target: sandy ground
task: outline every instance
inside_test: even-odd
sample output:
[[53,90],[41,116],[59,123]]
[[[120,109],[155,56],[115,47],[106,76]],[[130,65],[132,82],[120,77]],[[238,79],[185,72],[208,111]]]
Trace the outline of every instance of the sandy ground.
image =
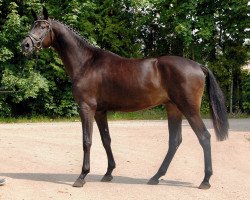
[[214,174],[211,178],[210,182],[212,186],[209,190],[201,190],[197,189],[204,176],[203,157],[202,150],[195,135],[186,121],[183,121],[183,142],[173,160],[167,173],[161,180],[159,185],[154,186],[146,184],[148,180],[158,169],[166,153],[168,141],[167,121],[126,121],[110,122],[110,129],[112,140],[112,147],[117,166],[113,173],[114,177],[113,182],[103,184],[100,180],[105,172],[107,165],[106,155],[101,143],[100,137],[95,123],[94,127],[93,142],[91,153],[91,172],[87,177],[87,182],[83,188],[75,188],[71,186],[80,173],[82,162],[82,139],[80,122],[66,123],[35,123],[13,124],[0,124],[0,177],[7,178],[7,184],[0,187],[0,200],[27,200],[66,199],[81,200],[98,199],[102,200],[133,199],[138,200],[179,199],[192,200],[196,199],[209,200],[213,199],[220,200],[250,200],[250,140],[250,118],[240,120],[230,120],[230,139],[221,143],[216,141],[210,120],[205,120],[212,137],[212,150]]

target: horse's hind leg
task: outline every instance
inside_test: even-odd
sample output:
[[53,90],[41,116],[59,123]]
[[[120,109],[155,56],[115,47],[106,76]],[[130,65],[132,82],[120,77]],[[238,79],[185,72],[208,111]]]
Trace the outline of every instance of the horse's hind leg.
[[209,189],[210,187],[209,180],[212,174],[212,166],[211,155],[210,134],[207,130],[201,118],[199,113],[195,114],[189,115],[185,115],[195,133],[198,138],[199,142],[203,148],[205,165],[205,176],[202,182],[199,187],[199,189]]
[[116,165],[114,159],[111,147],[111,140],[109,132],[108,124],[107,120],[107,116],[106,112],[96,112],[95,117],[96,122],[100,132],[102,142],[104,147],[107,154],[108,162],[108,166],[106,174],[104,176],[101,181],[106,182],[111,181],[113,178],[111,174]]
[[181,133],[182,129],[181,125],[182,121],[182,114],[176,106],[177,105],[171,104],[173,103],[169,103],[166,105],[168,117],[169,137],[169,148],[166,156],[164,160],[157,173],[149,180],[148,184],[154,185],[159,183],[159,178],[164,175],[165,175],[168,168],[178,148],[182,141],[182,137]]

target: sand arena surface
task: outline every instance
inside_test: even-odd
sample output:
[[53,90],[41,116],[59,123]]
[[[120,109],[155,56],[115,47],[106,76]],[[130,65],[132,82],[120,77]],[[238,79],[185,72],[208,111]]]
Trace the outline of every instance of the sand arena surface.
[[228,140],[223,142],[217,142],[210,120],[204,120],[212,136],[212,154],[214,175],[209,179],[212,186],[209,190],[201,190],[197,189],[204,176],[204,164],[202,148],[187,121],[183,120],[183,142],[179,148],[171,164],[167,173],[161,180],[159,185],[154,186],[146,184],[149,178],[155,174],[164,158],[168,147],[168,134],[167,121],[114,121],[109,123],[112,142],[112,148],[117,166],[113,173],[114,177],[113,181],[109,183],[99,182],[106,171],[107,165],[106,154],[104,150],[96,124],[94,125],[93,142],[91,150],[91,171],[86,179],[87,183],[81,188],[75,188],[71,186],[79,175],[82,163],[82,138],[80,122],[66,123],[32,123],[10,124],[0,124],[0,177],[6,178],[8,184],[0,187],[0,200],[37,200],[56,199],[61,200],[68,199],[77,200],[83,199],[87,200],[92,199],[109,200],[126,199],[145,200],[175,199],[194,200],[198,199],[207,200],[215,199],[250,200],[250,119],[242,119],[240,120],[230,120],[230,135]]

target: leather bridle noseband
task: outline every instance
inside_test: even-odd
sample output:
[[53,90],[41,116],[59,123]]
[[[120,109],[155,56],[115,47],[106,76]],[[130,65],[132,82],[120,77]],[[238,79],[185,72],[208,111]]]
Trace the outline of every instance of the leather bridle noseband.
[[[31,40],[33,44],[33,49],[37,50],[37,51],[41,49],[43,47],[42,45],[43,41],[49,33],[50,32],[52,31],[52,25],[50,21],[46,20],[36,20],[34,23],[34,25],[32,29],[34,28],[34,27],[37,23],[38,22],[44,22],[48,24],[49,26],[46,31],[41,37],[37,37],[37,36],[31,33],[28,34],[28,36]],[[52,38],[51,39],[52,41]]]

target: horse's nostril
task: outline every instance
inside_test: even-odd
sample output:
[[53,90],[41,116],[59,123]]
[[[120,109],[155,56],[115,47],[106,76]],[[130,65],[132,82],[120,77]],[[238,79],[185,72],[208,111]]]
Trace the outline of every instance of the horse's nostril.
[[31,39],[27,37],[22,41],[21,46],[23,53],[25,53],[25,54],[32,51],[32,41],[29,40]]

